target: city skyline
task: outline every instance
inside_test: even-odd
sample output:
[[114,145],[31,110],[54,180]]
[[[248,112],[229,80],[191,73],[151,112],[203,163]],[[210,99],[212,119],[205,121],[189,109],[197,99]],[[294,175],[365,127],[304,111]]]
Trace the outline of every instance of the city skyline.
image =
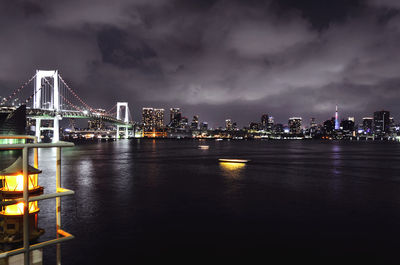
[[[228,116],[226,119],[216,126],[209,126],[213,129],[222,128],[233,128],[232,126],[238,129],[241,128],[251,128],[252,124],[257,124],[262,127],[271,129],[272,126],[279,124],[290,127],[292,121],[297,124],[300,119],[299,128],[310,128],[314,126],[322,126],[326,121],[333,120],[333,129],[337,130],[341,129],[341,125],[343,122],[352,121],[354,126],[365,126],[365,120],[369,119],[373,120],[377,112],[382,112],[387,113],[387,119],[390,119],[393,126],[399,124],[390,111],[382,109],[383,110],[376,110],[371,113],[359,119],[355,119],[354,115],[340,115],[338,106],[336,105],[335,110],[332,116],[319,120],[314,117],[289,117],[284,121],[276,120],[273,115],[265,113],[259,115],[259,119],[252,120],[243,125],[238,124],[234,118]],[[142,109],[142,119],[137,121],[139,124],[143,125],[145,130],[150,126],[151,130],[154,128],[173,127],[177,127],[181,120],[185,120],[185,124],[189,127],[193,127],[193,123],[196,119],[197,127],[200,126],[200,121],[208,124],[208,120],[203,120],[196,114],[192,115],[186,115],[181,108],[169,108],[169,120],[167,117],[168,115],[164,115],[166,109],[162,108],[144,107]],[[158,110],[162,112],[162,118],[158,115],[153,115],[153,111]],[[191,116],[194,119],[191,121]],[[158,127],[153,125],[158,124]]]
[[293,116],[322,120],[331,115],[334,107],[339,104],[343,116],[355,116],[357,121],[378,109],[388,109],[396,116],[399,112],[397,91],[400,81],[397,75],[400,64],[397,48],[400,37],[399,5],[397,1],[334,1],[326,3],[319,1],[224,1],[220,0],[196,1],[141,0],[131,1],[122,0],[113,2],[98,0],[94,6],[92,1],[69,1],[64,3],[21,1],[16,3],[0,2],[1,26],[3,40],[0,44],[2,59],[0,66],[0,95],[7,95],[33,73],[34,69],[58,69],[67,80],[91,106],[104,107],[122,99],[129,101],[135,121],[140,119],[142,106],[158,106],[165,109],[178,106],[191,116],[197,114],[212,126],[221,125],[226,118],[233,118],[241,127],[265,112],[272,113],[278,122]]

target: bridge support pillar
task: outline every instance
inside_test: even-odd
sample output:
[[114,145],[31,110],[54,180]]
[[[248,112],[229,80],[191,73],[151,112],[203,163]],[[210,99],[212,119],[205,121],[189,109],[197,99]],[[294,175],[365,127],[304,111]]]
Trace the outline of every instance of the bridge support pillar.
[[128,139],[128,128],[126,125],[125,130],[125,134],[124,138],[127,139]]
[[35,131],[35,136],[37,137],[37,141],[40,142],[41,142],[41,119],[38,118],[34,119],[36,120]]
[[125,126],[117,125],[117,128],[116,139],[120,139],[121,138],[120,135],[121,128],[124,128],[125,134],[124,132],[124,137],[122,138],[127,139],[128,139],[128,126]]
[[54,143],[59,142],[60,139],[59,134],[59,118],[57,114],[53,120],[53,135],[52,142]]

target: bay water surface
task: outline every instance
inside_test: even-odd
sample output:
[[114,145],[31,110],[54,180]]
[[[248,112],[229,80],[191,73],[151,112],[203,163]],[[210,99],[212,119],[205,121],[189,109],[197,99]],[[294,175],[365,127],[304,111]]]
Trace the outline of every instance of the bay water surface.
[[[182,263],[243,261],[252,264],[259,262],[274,264],[293,264],[303,261],[314,264],[397,264],[400,239],[400,144],[392,142],[322,141],[221,141],[132,139],[112,142],[83,143],[62,151],[62,182],[64,187],[76,191],[74,196],[62,198],[62,227],[75,236],[74,240],[62,244],[62,264],[123,264],[167,262]],[[44,171],[39,180],[46,193],[55,191],[55,150],[43,149],[40,153],[40,168]],[[47,230],[41,241],[55,237],[55,200],[40,202],[39,226]],[[44,249],[44,264],[53,264],[55,259],[55,247]],[[252,160],[246,164],[219,163],[218,158],[240,158]],[[210,149],[199,149],[199,145],[208,145]]]

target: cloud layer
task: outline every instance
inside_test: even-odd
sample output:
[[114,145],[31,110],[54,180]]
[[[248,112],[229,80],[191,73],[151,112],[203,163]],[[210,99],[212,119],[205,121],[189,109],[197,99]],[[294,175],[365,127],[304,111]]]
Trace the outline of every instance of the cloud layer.
[[222,125],[225,118],[232,118],[244,126],[250,121],[257,121],[264,112],[274,116],[278,122],[286,123],[289,116],[316,117],[321,121],[330,118],[337,103],[343,115],[361,117],[383,108],[390,110],[396,119],[400,112],[399,101],[400,37],[400,6],[397,1],[370,1],[362,4],[357,1],[337,1],[337,5],[324,10],[316,0],[314,5],[301,6],[295,1],[243,1],[211,0],[206,1],[128,0],[110,1],[102,0],[53,2],[55,1],[3,1],[0,5],[1,56],[0,67],[0,95],[6,94],[30,77],[36,69],[59,69],[64,77],[91,106],[110,108],[117,100],[130,101],[135,120],[140,120],[141,108],[147,106],[168,108],[178,106],[182,107],[185,115],[200,114],[200,119],[209,121],[213,126]]

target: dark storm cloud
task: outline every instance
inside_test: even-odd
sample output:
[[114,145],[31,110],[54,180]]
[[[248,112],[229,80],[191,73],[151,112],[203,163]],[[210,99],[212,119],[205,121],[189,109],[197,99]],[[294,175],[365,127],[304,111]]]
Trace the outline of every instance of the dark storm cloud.
[[390,109],[395,117],[400,114],[397,92],[399,85],[400,54],[398,48],[400,41],[400,3],[394,0],[346,1],[261,1],[257,0],[245,1],[209,0],[205,1],[161,0],[112,1],[104,0],[70,1],[56,2],[47,1],[4,1],[0,3],[1,58],[0,65],[0,82],[2,95],[25,80],[38,68],[59,69],[64,77],[91,106],[110,107],[118,100],[128,100],[132,107],[135,119],[139,121],[141,106],[165,107],[181,106],[188,117],[198,112],[203,120],[208,120],[214,125],[222,124],[224,119],[229,117],[244,125],[251,120],[257,121],[262,113],[269,113],[284,123],[289,116],[302,115],[305,120],[314,115],[321,120],[330,118],[337,103],[344,115],[360,117],[382,108]]
[[151,73],[158,69],[158,65],[150,63],[147,61],[157,57],[157,53],[146,44],[140,40],[127,42],[127,33],[116,28],[105,28],[100,31],[97,36],[97,40],[102,57],[102,61],[105,63],[109,63],[122,68],[141,68],[144,73]]

